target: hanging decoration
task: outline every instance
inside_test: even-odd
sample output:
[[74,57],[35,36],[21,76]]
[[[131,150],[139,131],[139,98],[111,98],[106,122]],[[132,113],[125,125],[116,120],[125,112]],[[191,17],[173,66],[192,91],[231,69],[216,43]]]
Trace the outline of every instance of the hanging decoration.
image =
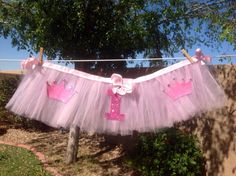
[[[62,66],[46,62],[42,65],[41,69],[34,69],[26,74],[20,84],[15,93],[6,106],[6,108],[17,114],[25,116],[42,122],[50,126],[57,128],[68,128],[72,125],[76,125],[83,131],[90,131],[100,133],[105,133],[125,135],[131,135],[133,131],[146,132],[153,131],[165,127],[170,127],[176,122],[192,118],[194,114],[198,114],[213,108],[219,108],[224,106],[226,101],[226,97],[222,89],[215,80],[209,71],[207,66],[202,61],[208,60],[208,56],[204,56],[201,51],[196,51],[196,56],[192,57],[188,55],[188,59],[162,69],[150,74],[133,79],[123,78],[118,74],[114,74],[109,78],[90,74]],[[31,62],[26,62],[24,67],[30,68],[37,64],[33,58]],[[52,80],[62,80],[57,82],[52,82]],[[73,84],[73,87],[65,86]],[[185,50],[183,53],[188,54]]]

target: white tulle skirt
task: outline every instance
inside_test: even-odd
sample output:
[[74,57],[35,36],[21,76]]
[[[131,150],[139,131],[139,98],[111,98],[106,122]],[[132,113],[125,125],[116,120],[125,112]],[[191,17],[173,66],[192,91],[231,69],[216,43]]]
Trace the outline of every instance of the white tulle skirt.
[[132,85],[131,91],[122,92],[121,94],[114,92],[123,87],[114,83],[111,78],[106,78],[89,74],[79,71],[50,63],[44,63],[43,66],[39,66],[25,75],[15,93],[6,106],[6,108],[19,115],[40,121],[50,126],[57,128],[69,128],[72,124],[79,126],[82,131],[86,131],[98,133],[105,133],[127,135],[135,131],[143,132],[152,131],[165,127],[170,127],[176,122],[186,120],[199,113],[224,106],[225,98],[224,92],[217,83],[208,70],[207,66],[197,62],[191,64],[189,61],[185,60],[151,74],[134,79],[123,79],[123,85]]

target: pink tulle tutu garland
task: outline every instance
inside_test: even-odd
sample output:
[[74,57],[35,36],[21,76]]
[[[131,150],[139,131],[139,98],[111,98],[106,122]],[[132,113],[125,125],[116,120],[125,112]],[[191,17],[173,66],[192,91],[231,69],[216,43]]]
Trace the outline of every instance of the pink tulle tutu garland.
[[82,131],[86,131],[98,133],[105,133],[127,135],[131,134],[135,131],[143,132],[152,131],[162,128],[171,126],[176,122],[186,120],[202,112],[223,106],[226,99],[223,91],[214,79],[208,70],[207,66],[201,64],[201,62],[189,63],[189,61],[185,60],[151,74],[134,79],[130,79],[122,78],[121,75],[114,74],[111,78],[107,78],[89,74],[79,71],[50,63],[45,63],[41,66],[36,67],[25,76],[11,99],[5,107],[17,114],[40,121],[50,126],[57,128],[68,128],[73,124],[79,126]]

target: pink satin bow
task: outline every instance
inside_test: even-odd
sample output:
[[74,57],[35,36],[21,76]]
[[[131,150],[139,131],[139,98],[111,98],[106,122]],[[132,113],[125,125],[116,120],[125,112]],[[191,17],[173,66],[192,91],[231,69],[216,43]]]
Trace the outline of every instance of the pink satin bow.
[[112,91],[115,95],[116,93],[120,95],[125,95],[127,93],[132,93],[132,84],[130,83],[125,84],[123,83],[123,79],[121,75],[117,74],[112,74],[111,79],[113,85],[112,90]]
[[205,56],[202,52],[200,48],[198,48],[197,50],[196,48],[195,55],[193,57],[199,60],[200,60],[210,63],[211,61],[211,57],[209,56]]
[[40,63],[39,60],[34,57],[31,57],[27,59],[22,61],[21,64],[21,68],[24,69],[28,69],[26,70],[33,69]]

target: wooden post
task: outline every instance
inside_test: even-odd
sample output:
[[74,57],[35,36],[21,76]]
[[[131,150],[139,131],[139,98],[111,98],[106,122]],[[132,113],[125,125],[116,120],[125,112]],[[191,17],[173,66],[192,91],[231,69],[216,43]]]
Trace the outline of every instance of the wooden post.
[[79,136],[80,130],[78,126],[72,125],[70,128],[69,136],[68,141],[67,151],[66,158],[66,164],[68,164],[75,163],[77,160],[78,149],[79,141]]
[[[79,144],[79,140],[80,128],[77,126],[74,125],[70,127],[70,132],[69,132],[67,148],[66,154],[66,158],[65,163],[67,164],[71,164],[76,162],[77,161],[77,157]],[[86,64],[82,62],[79,66],[80,66],[79,68],[77,64],[76,66],[76,62],[78,64],[76,61],[75,64],[75,69],[81,69],[79,70],[84,71],[83,68],[85,68],[84,64]]]

